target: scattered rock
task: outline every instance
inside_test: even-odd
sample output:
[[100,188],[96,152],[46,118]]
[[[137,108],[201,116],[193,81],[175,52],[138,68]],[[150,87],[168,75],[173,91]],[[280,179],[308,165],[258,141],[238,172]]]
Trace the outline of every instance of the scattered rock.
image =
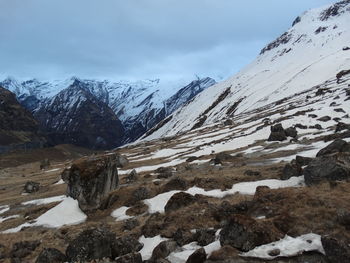
[[151,215],[146,221],[141,230],[142,234],[146,237],[153,237],[158,235],[164,228],[165,224],[164,225],[165,215],[157,212],[158,213],[151,214]]
[[306,157],[305,157],[297,155],[295,161],[296,159],[296,164],[301,167],[304,166],[308,165],[313,159],[314,158]]
[[175,178],[169,180],[162,188],[162,192],[166,192],[174,190],[186,190],[188,186],[187,181],[179,177],[175,177]]
[[297,131],[295,127],[290,127],[286,129],[285,132],[286,136],[296,138],[297,136]]
[[183,207],[187,206],[195,202],[196,200],[195,196],[192,196],[192,195],[185,192],[180,192],[175,194],[170,198],[165,207],[165,212],[168,212],[176,210],[182,207]]
[[177,244],[175,241],[169,240],[165,240],[167,241],[163,241],[157,245],[154,249],[152,253],[151,260],[151,262],[155,262],[159,259],[164,259],[171,253],[176,250],[177,246]]
[[226,161],[229,161],[233,159],[233,158],[234,157],[229,154],[222,152],[218,154],[217,154],[214,159],[214,164],[221,164]]
[[50,167],[50,163],[49,159],[45,158],[47,159],[42,160],[40,163],[40,170],[42,170],[46,169]]
[[132,183],[138,180],[138,175],[135,169],[134,168],[126,178],[126,183]]
[[198,245],[203,246],[205,246],[215,241],[215,235],[216,231],[213,229],[197,229],[196,232],[194,236],[194,240],[197,241]]
[[82,261],[82,262],[89,261],[96,259],[108,258],[113,259],[112,251],[116,240],[115,234],[104,228],[96,228],[82,231],[74,240],[70,242],[66,250],[66,255],[69,262]]
[[346,113],[342,108],[338,108],[334,109],[335,112],[339,112]]
[[137,252],[141,250],[143,248],[143,244],[140,243],[137,239],[132,236],[126,235],[126,236],[116,239],[112,247],[112,254],[113,258],[128,254],[133,252]]
[[268,139],[268,141],[283,141],[287,139],[287,137],[284,130],[282,125],[281,124],[277,124],[272,126],[271,127],[271,133]]
[[281,251],[279,250],[281,249],[272,249],[274,250],[270,250],[268,253],[268,255],[274,257],[279,255]]
[[292,177],[294,177],[302,175],[302,170],[300,166],[295,162],[293,164],[293,162],[289,164],[286,164],[283,170],[282,174],[280,178],[282,180],[287,180],[291,178]]
[[151,197],[149,190],[145,187],[140,187],[133,191],[131,198],[128,203],[132,205],[139,201],[147,199]]
[[346,124],[342,122],[338,122],[336,126],[336,128],[335,132],[338,132],[344,130],[350,130],[350,124]]
[[323,117],[317,119],[318,121],[327,122],[331,120],[331,117],[327,116],[323,116]]
[[331,107],[334,107],[338,105],[336,102],[332,102],[332,104],[331,102],[329,106]]
[[136,218],[130,218],[132,219],[127,219],[124,223],[124,227],[123,225],[124,230],[132,230],[138,226],[139,226],[140,223],[139,222]]
[[188,244],[194,241],[194,237],[193,233],[192,233],[188,230],[183,230],[185,229],[178,228],[175,232],[172,237],[177,243],[180,246],[184,246],[182,245]]
[[224,125],[227,126],[235,124],[234,123],[231,119],[227,119],[224,121]]
[[308,117],[312,118],[316,118],[319,117],[315,114],[308,114]]
[[154,172],[158,173],[158,174],[157,178],[159,179],[168,178],[174,175],[174,171],[172,167],[161,167],[159,168]]
[[341,49],[344,51],[350,50],[350,47],[346,46]]
[[249,201],[243,201],[237,204],[231,204],[231,203],[227,201],[223,201],[214,213],[214,218],[218,221],[220,222],[221,221],[230,219],[233,214],[244,214],[247,212],[251,205],[251,202]]
[[35,182],[31,181],[30,181],[26,182],[26,183],[24,187],[24,192],[27,193],[31,193],[39,191],[40,187],[40,183]]
[[186,262],[187,263],[201,263],[205,262],[207,256],[205,251],[204,248],[199,248],[201,249],[197,249],[194,253],[189,256]]
[[104,199],[108,197],[109,193],[118,187],[118,183],[117,160],[113,157],[101,156],[99,157],[82,158],[73,163],[70,169],[65,169],[62,174],[62,179],[68,184],[67,191],[67,195],[78,200],[80,208],[85,212],[92,211],[100,207]]
[[191,156],[185,161],[188,162],[192,162],[198,159],[199,158],[195,156]]
[[305,125],[303,125],[299,123],[295,125],[295,128],[303,129],[307,129],[307,126]]
[[63,263],[67,261],[65,254],[64,254],[60,251],[54,248],[44,248],[39,255],[36,261],[36,263]]
[[41,243],[41,242],[37,240],[38,241],[24,241],[18,242],[14,244],[10,253],[11,260],[16,260],[16,258],[18,262],[22,262],[21,259],[31,254]]
[[115,259],[114,262],[117,263],[142,263],[142,257],[140,253],[131,253],[124,255]]
[[349,152],[350,154],[350,143],[348,143],[345,141],[341,139],[337,139],[324,148],[319,151],[316,156],[317,157],[323,156],[335,153],[345,152]]
[[316,124],[316,125],[309,126],[310,129],[315,129],[322,130],[323,129],[321,125],[320,124]]
[[350,254],[350,249],[348,245],[342,242],[341,242],[334,238],[328,237],[324,237],[324,235],[321,239],[322,245],[324,249],[329,262],[349,262]]
[[116,154],[112,157],[116,163],[117,167],[122,168],[124,168],[129,162],[129,161],[126,156],[118,154]]
[[338,83],[339,83],[341,78],[346,75],[350,74],[350,70],[343,70],[341,71],[336,74],[337,82]]
[[263,222],[255,220],[252,218],[242,215],[233,215],[226,223],[220,233],[220,242],[222,246],[226,245],[230,245],[242,251],[248,251],[258,246],[269,243],[279,240],[282,236],[280,232],[271,224],[267,222]]
[[244,175],[251,176],[261,176],[261,172],[257,171],[250,170],[246,170],[244,173]]

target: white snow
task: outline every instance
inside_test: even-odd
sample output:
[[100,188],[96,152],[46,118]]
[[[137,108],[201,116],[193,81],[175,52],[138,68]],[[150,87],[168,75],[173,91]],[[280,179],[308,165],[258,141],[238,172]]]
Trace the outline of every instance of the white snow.
[[59,181],[54,184],[55,185],[60,185],[66,183],[62,180],[64,179],[60,179]]
[[167,238],[162,238],[159,234],[158,236],[147,238],[143,236],[140,237],[139,240],[140,243],[144,244],[143,248],[138,252],[142,255],[142,260],[147,260],[151,258],[152,254],[153,251],[156,246],[163,241],[167,240]]
[[111,214],[112,217],[116,218],[116,221],[121,221],[132,218],[131,216],[126,215],[126,211],[130,208],[129,207],[123,206],[113,211]]
[[45,171],[45,173],[55,172],[56,171],[60,170],[60,168],[56,168],[49,170]]
[[61,203],[54,207],[49,210],[40,216],[32,223],[25,223],[17,227],[13,228],[3,231],[3,233],[14,233],[19,231],[25,227],[42,226],[50,228],[57,228],[61,227],[65,225],[72,225],[79,224],[85,221],[87,217],[79,208],[78,201],[73,199],[67,196]]
[[8,205],[3,205],[1,206],[0,207],[0,214],[2,214],[6,212],[10,209]]
[[[257,247],[250,251],[241,254],[241,256],[246,257],[251,257],[265,259],[270,260],[279,257],[290,257],[298,255],[304,252],[311,251],[317,251],[323,254],[325,254],[321,241],[321,236],[316,234],[311,233],[307,234],[294,238],[289,236],[285,236],[284,239],[279,240],[279,241]],[[280,249],[280,254],[277,256],[270,256],[269,254],[270,250]]]
[[[207,191],[201,188],[195,186],[190,188],[184,192],[188,193],[192,195],[200,194],[206,196],[218,198],[222,198],[228,195],[232,195],[236,193],[246,195],[254,195],[257,187],[260,186],[267,186],[272,189],[284,188],[289,187],[297,187],[304,186],[304,176],[298,177],[292,177],[288,180],[284,180],[270,179],[257,181],[245,182],[234,184],[231,189],[224,191],[217,189]],[[157,212],[164,213],[164,209],[167,203],[172,196],[177,193],[182,192],[177,190],[166,192],[158,195],[152,198],[144,200],[144,202],[149,208],[149,213],[155,213]]]
[[50,203],[63,201],[66,197],[65,195],[62,195],[58,196],[54,196],[52,197],[39,199],[27,201],[26,202],[22,202],[22,205],[39,205],[48,204]]
[[10,215],[12,216],[4,217],[0,217],[0,223],[4,222],[4,221],[12,219],[17,218],[20,216],[18,215]]

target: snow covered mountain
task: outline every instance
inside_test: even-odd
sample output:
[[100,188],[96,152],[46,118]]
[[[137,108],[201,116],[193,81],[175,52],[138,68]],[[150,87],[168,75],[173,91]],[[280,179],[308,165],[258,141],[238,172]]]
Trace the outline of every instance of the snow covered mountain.
[[[1,82],[0,85],[6,88],[16,94],[17,98],[23,106],[32,111],[41,124],[41,127],[50,134],[54,133],[58,133],[63,142],[67,142],[63,137],[64,128],[68,120],[72,123],[77,122],[82,118],[77,113],[84,115],[83,111],[78,108],[84,105],[76,102],[81,101],[81,92],[84,91],[84,101],[87,100],[96,105],[102,103],[106,105],[102,107],[112,109],[117,118],[122,122],[124,132],[119,132],[118,140],[120,144],[133,141],[139,137],[163,119],[203,90],[216,83],[212,78],[196,79],[186,86],[184,81],[170,82],[164,82],[158,79],[154,80],[147,80],[131,82],[125,81],[116,82],[91,80],[85,80],[74,77],[66,80],[59,80],[48,82],[42,82],[35,79],[20,82],[13,78],[8,78]],[[73,140],[71,135],[68,135],[68,142],[74,142],[77,138]],[[63,100],[62,94],[69,94],[67,98]],[[57,102],[61,102],[64,107],[58,107]],[[115,119],[110,116],[110,120]],[[101,105],[97,108],[101,109]],[[113,142],[113,146],[117,145]],[[122,138],[119,137],[123,134]]]
[[310,10],[295,19],[293,26],[274,41],[263,48],[259,56],[249,65],[237,74],[225,81],[217,84],[207,89],[194,98],[190,103],[174,112],[166,121],[161,123],[150,132],[147,140],[167,136],[171,136],[181,132],[217,122],[237,114],[251,111],[258,108],[283,99],[287,97],[311,88],[335,77],[339,72],[350,69],[350,0],[345,0],[329,6]]

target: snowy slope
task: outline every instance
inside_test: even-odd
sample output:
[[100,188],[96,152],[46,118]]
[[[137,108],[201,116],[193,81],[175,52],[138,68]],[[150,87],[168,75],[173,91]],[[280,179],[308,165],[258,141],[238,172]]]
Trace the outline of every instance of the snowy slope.
[[295,20],[292,27],[273,42],[266,46],[255,60],[243,70],[229,79],[207,89],[201,93],[189,104],[174,113],[170,121],[163,125],[150,135],[147,139],[152,139],[164,136],[169,136],[204,125],[213,123],[240,113],[247,112],[279,100],[322,83],[327,80],[333,78],[342,70],[350,69],[350,43],[350,1],[346,0],[333,5],[315,9],[306,12]]

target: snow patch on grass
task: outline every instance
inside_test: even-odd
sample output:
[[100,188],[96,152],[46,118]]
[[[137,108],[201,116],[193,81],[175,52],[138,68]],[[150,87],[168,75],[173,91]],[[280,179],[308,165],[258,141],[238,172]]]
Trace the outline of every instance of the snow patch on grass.
[[143,236],[141,236],[138,241],[144,245],[142,249],[138,252],[141,254],[142,258],[142,260],[147,260],[151,258],[152,254],[153,251],[156,246],[163,241],[168,240],[165,238],[163,238],[159,235],[151,238],[147,238]]
[[123,206],[113,211],[111,214],[112,217],[116,218],[116,221],[121,221],[126,220],[132,218],[131,216],[126,215],[126,211],[130,208],[129,207]]
[[56,196],[52,197],[39,199],[23,202],[22,201],[22,205],[39,205],[48,204],[50,203],[63,201],[67,197],[64,195],[59,195],[61,196]]

